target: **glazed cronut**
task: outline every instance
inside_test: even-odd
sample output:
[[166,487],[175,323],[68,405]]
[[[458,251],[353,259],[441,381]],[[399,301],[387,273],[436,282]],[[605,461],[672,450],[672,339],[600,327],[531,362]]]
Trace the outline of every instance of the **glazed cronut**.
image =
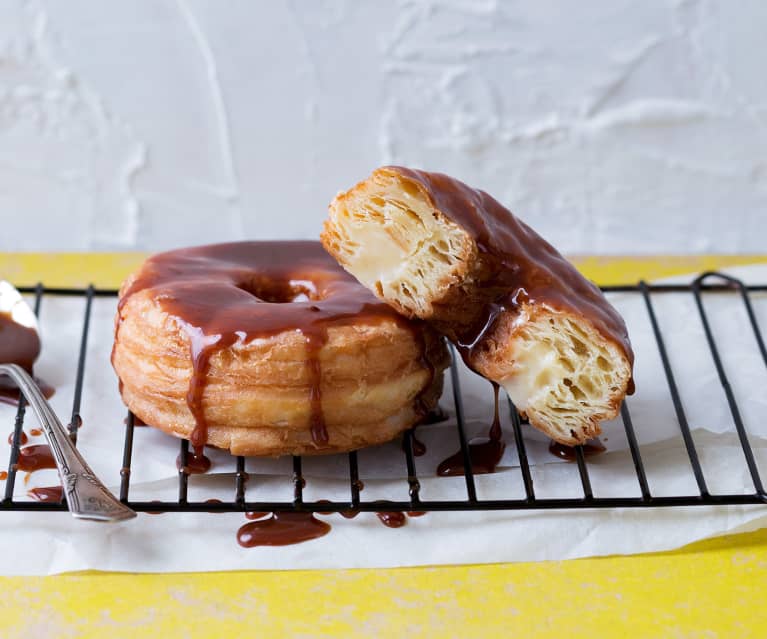
[[[406,316],[426,319],[457,344],[468,326],[477,321],[477,309],[486,309],[501,292],[488,283],[482,250],[470,233],[440,212],[423,188],[391,169],[379,169],[369,178],[335,198],[322,237],[323,245],[346,269],[373,292]],[[543,301],[523,301],[500,313],[472,348],[463,349],[468,366],[506,389],[519,411],[527,416],[532,424],[558,442],[569,445],[580,444],[600,433],[599,422],[615,417],[631,377],[631,365],[623,351],[599,332],[585,317],[554,308]]]

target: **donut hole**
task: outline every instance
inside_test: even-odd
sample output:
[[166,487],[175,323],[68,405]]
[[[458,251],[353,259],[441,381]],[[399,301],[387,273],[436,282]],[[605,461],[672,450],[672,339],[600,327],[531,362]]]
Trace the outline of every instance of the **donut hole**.
[[290,280],[286,281],[259,279],[258,280],[241,283],[238,287],[262,301],[275,304],[319,301],[323,298],[312,281],[299,280]]

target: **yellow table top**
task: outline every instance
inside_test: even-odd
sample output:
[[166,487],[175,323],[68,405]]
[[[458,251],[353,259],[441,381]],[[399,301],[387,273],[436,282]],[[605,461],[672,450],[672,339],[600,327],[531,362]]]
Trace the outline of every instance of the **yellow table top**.
[[[676,551],[646,555],[553,562],[367,570],[277,571],[155,575],[92,573],[39,578],[0,577],[0,638],[109,636],[234,637],[244,632],[258,637],[337,636],[477,637],[522,632],[528,637],[765,637],[767,617],[762,601],[767,572],[767,530],[703,541]],[[112,288],[141,260],[141,254],[0,254],[0,276],[20,285],[45,280],[47,285],[76,286],[89,283]],[[574,260],[586,275],[602,284],[623,283],[753,262],[767,263],[767,256],[710,257],[582,258]]]

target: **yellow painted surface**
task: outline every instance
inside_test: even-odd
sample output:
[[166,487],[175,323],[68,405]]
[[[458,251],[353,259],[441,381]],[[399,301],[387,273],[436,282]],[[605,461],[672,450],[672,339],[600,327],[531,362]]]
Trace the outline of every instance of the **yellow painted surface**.
[[[650,637],[697,638],[767,636],[767,614],[763,601],[767,578],[767,530],[700,542],[674,552],[558,562],[373,570],[239,572],[171,575],[143,575],[92,573],[40,578],[0,578],[0,638],[75,637],[286,637],[290,636],[447,637],[519,636],[526,637]],[[0,276],[21,285],[43,280],[50,285],[73,286],[91,283],[112,288],[142,259],[139,254],[56,255],[0,254]],[[624,283],[733,265],[767,261],[767,257],[582,258],[575,260],[587,276],[603,284]]]

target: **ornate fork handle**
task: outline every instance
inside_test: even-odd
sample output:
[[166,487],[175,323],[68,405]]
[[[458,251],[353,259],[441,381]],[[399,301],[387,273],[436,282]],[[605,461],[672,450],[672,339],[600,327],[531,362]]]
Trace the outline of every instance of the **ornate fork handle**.
[[64,427],[30,375],[22,368],[14,364],[0,364],[0,373],[10,376],[18,386],[36,415],[42,427],[56,463],[70,512],[76,518],[110,522],[125,520],[135,517],[136,513],[116,499],[96,476],[72,443]]

